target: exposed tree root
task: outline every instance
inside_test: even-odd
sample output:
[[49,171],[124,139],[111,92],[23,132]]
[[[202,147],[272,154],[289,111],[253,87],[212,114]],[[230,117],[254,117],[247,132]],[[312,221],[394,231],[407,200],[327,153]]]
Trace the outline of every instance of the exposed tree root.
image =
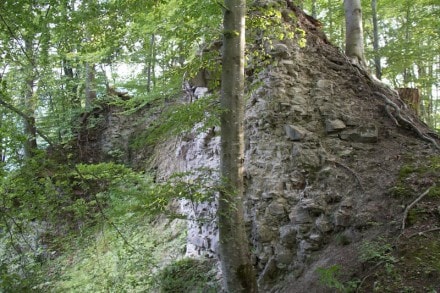
[[357,173],[347,166],[335,160],[333,160],[327,159],[327,161],[335,164],[335,165],[340,167],[350,172],[356,179],[359,185],[362,192],[365,192],[362,182],[360,178]]
[[347,70],[348,66],[341,61],[343,60],[332,58],[331,58],[324,56],[326,58],[323,58],[324,62],[326,65],[328,67],[336,71],[340,71]]
[[405,225],[408,215],[409,212],[412,207],[420,201],[423,197],[427,195],[432,188],[435,187],[435,184],[431,186],[426,190],[418,197],[412,202],[407,206],[404,212],[401,226],[402,234],[404,230],[405,229]]
[[334,161],[335,164],[349,171],[355,177],[358,182],[359,185],[362,192],[365,192],[362,182],[360,178],[357,174],[357,173],[352,170],[352,169],[345,165],[337,161]]
[[[382,99],[386,104],[385,108],[388,115],[399,127],[401,125],[397,122],[400,122],[408,126],[418,134],[418,136],[424,140],[429,142],[434,145],[434,147],[440,150],[440,147],[437,141],[432,137],[422,132],[422,131],[409,117],[405,117],[401,110],[397,104],[390,100],[388,97],[381,93],[376,91],[374,94]],[[394,113],[391,113],[391,109],[394,110]]]

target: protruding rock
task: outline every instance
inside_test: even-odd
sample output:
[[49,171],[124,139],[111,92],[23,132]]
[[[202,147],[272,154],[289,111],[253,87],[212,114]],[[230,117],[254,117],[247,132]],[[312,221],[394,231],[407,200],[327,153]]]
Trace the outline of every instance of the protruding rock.
[[305,210],[306,210],[311,214],[316,216],[321,214],[325,212],[326,206],[325,208],[325,203],[326,202],[322,201],[321,202],[311,198],[306,198],[308,199],[303,199],[300,204],[300,207]]
[[329,232],[333,230],[333,226],[331,222],[323,215],[322,215],[316,219],[315,224],[317,229],[323,233]]
[[287,45],[280,43],[274,45],[272,50],[270,52],[271,55],[286,59],[290,57],[289,49]]
[[365,126],[359,127],[353,130],[349,130],[342,132],[344,133],[339,134],[339,136],[342,140],[346,140],[354,142],[367,143],[376,143],[378,140],[378,130],[376,126],[375,125],[371,125],[369,126]]
[[327,133],[330,133],[342,130],[346,128],[346,126],[344,122],[338,119],[331,120],[327,119],[325,122],[325,129]]
[[194,96],[197,98],[200,98],[206,95],[208,91],[208,88],[206,87],[197,87],[194,92]]
[[289,217],[292,222],[296,224],[311,223],[312,223],[312,219],[308,211],[301,208],[297,207],[289,214]]
[[258,240],[262,243],[267,242],[269,242],[275,238],[276,234],[275,232],[270,229],[271,228],[263,224],[258,224],[257,229],[258,236]]
[[280,227],[280,240],[281,244],[288,248],[292,249],[292,248],[296,246],[296,235],[297,233],[295,227],[292,225],[287,225]]
[[286,267],[287,265],[291,264],[293,260],[295,255],[293,254],[292,250],[289,249],[281,245],[277,245],[275,249],[275,254],[277,267],[282,269]]
[[351,213],[348,211],[344,209],[341,209],[337,211],[335,215],[335,224],[336,226],[347,227],[350,225],[351,219]]
[[318,88],[323,89],[327,89],[331,90],[333,87],[333,83],[329,80],[318,80],[317,84],[316,85]]
[[293,141],[299,141],[305,138],[307,131],[306,129],[300,126],[292,125],[286,125],[284,126],[286,134],[289,139]]

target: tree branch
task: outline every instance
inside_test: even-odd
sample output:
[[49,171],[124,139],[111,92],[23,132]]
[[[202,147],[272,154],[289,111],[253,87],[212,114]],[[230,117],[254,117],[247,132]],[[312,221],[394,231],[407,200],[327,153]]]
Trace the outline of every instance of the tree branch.
[[433,232],[440,231],[440,227],[436,227],[438,228],[434,228],[427,230],[415,233],[408,236],[408,238],[411,238],[417,236],[425,236],[426,232],[427,233]]
[[[0,105],[1,105],[15,113],[27,121],[30,121],[31,119],[32,118],[19,109],[0,98]],[[36,129],[36,133],[51,146],[52,146],[53,148],[54,144],[49,137],[48,137],[43,133],[40,130]]]
[[26,51],[22,44],[21,44],[19,39],[18,39],[9,25],[1,13],[0,14],[0,19],[2,23],[6,26],[7,30],[10,35],[18,44],[20,49],[30,63],[33,67],[33,68],[38,74],[38,70],[34,60],[29,55]]
[[401,228],[402,232],[402,234],[405,228],[405,223],[408,216],[409,210],[416,204],[425,196],[426,196],[433,187],[435,187],[435,184],[434,184],[431,186],[426,190],[418,197],[406,207],[403,217],[402,222]]

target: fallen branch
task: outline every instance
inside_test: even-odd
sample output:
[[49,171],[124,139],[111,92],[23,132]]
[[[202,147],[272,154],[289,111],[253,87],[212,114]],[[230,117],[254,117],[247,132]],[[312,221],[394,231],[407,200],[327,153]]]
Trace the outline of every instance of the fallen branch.
[[423,231],[412,234],[407,237],[408,239],[416,236],[425,236],[424,234],[432,232],[440,231],[440,227],[435,227],[437,228],[434,228]]
[[361,288],[363,284],[366,280],[367,279],[372,276],[375,271],[378,267],[384,263],[384,261],[381,261],[379,262],[370,269],[371,273],[367,274],[361,281],[357,287],[356,289],[356,293],[359,292],[360,292]]
[[433,187],[435,187],[435,184],[431,186],[426,190],[418,197],[412,202],[407,206],[404,212],[401,226],[402,234],[405,228],[405,223],[407,219],[408,215],[409,212],[412,207],[419,202],[422,198],[426,196]]

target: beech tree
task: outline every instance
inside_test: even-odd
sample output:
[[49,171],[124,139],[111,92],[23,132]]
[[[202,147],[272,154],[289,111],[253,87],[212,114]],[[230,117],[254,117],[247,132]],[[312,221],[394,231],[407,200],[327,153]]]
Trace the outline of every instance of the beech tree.
[[250,254],[244,221],[243,200],[244,127],[244,61],[245,39],[245,0],[225,0],[222,64],[221,105],[224,110],[221,116],[221,176],[224,184],[219,196],[218,219],[220,247],[220,259],[226,292],[244,292],[248,293],[257,292],[256,279],[250,259]]
[[366,65],[364,54],[364,42],[363,38],[362,15],[362,9],[360,0],[344,0],[345,20],[346,27],[345,50],[346,55],[353,61],[363,66],[367,66]]
[[376,77],[380,80],[382,77],[382,73],[381,60],[379,50],[379,32],[377,14],[377,0],[372,0],[371,3],[372,12],[373,32],[373,44],[374,60],[374,64]]

